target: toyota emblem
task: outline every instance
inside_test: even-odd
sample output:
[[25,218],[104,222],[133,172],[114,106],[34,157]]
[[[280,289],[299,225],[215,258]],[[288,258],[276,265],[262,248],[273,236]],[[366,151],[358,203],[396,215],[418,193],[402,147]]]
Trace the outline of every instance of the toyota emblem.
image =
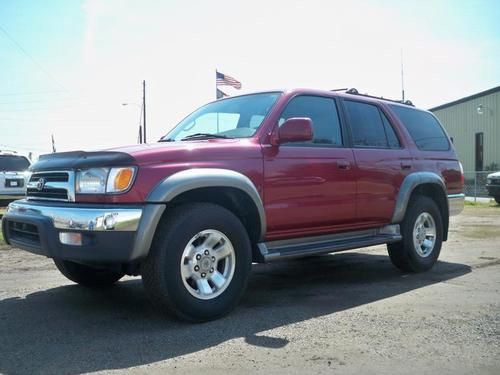
[[40,178],[37,183],[36,187],[38,191],[42,191],[44,187],[46,182],[44,178]]

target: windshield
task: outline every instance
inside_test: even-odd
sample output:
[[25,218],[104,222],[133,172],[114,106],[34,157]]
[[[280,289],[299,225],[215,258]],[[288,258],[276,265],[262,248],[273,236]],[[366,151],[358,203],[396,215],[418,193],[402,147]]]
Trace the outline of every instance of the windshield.
[[253,136],[272,107],[281,93],[274,92],[248,95],[226,99],[210,103],[198,109],[183,120],[168,134],[159,141],[176,141],[192,139],[209,138],[245,138]]
[[22,156],[0,155],[0,171],[24,171],[28,169],[30,165],[29,161],[26,158]]

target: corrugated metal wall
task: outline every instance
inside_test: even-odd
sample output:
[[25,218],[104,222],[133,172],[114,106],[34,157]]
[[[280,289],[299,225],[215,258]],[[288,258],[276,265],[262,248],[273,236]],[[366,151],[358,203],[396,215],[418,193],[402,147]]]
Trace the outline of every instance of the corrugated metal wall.
[[[475,134],[479,132],[484,132],[484,167],[494,162],[500,165],[500,91],[445,108],[433,111],[446,129],[450,136],[454,138],[454,143],[465,171],[475,171]],[[477,107],[483,105],[483,114],[478,114]]]

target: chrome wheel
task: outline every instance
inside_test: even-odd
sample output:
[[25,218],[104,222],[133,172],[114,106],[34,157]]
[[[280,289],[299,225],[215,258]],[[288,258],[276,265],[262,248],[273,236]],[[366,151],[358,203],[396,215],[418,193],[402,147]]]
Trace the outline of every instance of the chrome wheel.
[[191,295],[199,299],[207,300],[212,299],[220,295],[230,284],[234,274],[235,266],[235,252],[231,242],[225,234],[216,230],[210,229],[199,232],[189,241],[182,254],[180,268],[181,266],[181,275],[184,285]]
[[436,225],[434,219],[431,214],[426,212],[422,212],[416,219],[413,231],[413,241],[415,249],[418,255],[425,258],[429,256],[432,252],[434,248],[436,240]]

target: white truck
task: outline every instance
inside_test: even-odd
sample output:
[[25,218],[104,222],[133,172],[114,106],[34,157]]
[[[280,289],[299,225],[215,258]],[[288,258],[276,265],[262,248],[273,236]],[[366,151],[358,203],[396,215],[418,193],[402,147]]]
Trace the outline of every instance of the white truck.
[[26,187],[29,177],[28,169],[30,165],[30,161],[24,156],[18,154],[14,151],[4,151],[0,150],[0,200],[9,200],[18,199],[24,197],[26,191]]

